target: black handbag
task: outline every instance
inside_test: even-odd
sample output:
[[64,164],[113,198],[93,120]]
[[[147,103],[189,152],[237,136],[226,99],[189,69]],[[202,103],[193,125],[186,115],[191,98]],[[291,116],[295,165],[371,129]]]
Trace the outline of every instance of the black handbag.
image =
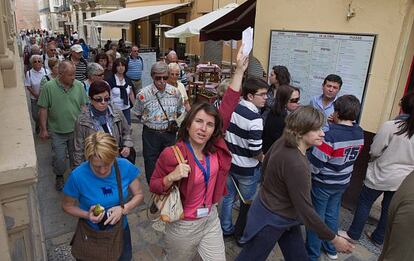
[[[124,231],[123,224],[123,216],[121,220],[110,229],[106,230],[95,230],[89,226],[86,220],[81,218],[78,221],[75,233],[70,243],[72,247],[72,254],[77,260],[90,261],[100,260],[101,261],[117,261],[122,254],[123,250],[123,235]],[[116,174],[119,198],[121,207],[124,208],[122,189],[122,183],[119,169],[116,159],[114,163]]]

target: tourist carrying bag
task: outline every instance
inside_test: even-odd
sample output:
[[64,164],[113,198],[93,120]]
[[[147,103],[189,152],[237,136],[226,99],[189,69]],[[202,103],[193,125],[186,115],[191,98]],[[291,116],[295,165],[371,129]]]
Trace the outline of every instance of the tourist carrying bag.
[[[75,233],[70,244],[72,247],[72,254],[77,260],[88,261],[92,261],[96,260],[103,261],[114,261],[118,260],[122,253],[123,249],[123,234],[124,230],[123,225],[123,216],[120,221],[108,230],[96,230],[90,227],[85,219],[79,218]],[[116,175],[120,204],[122,208],[124,208],[121,178],[117,162],[115,159],[114,164]]]
[[[153,201],[150,209],[151,214],[159,213],[159,217],[162,221],[170,223],[183,219],[184,215],[183,208],[180,196],[179,185],[180,187],[180,180],[177,185],[175,182],[169,189],[168,194],[164,195],[160,195],[154,194],[151,196]],[[184,162],[183,156],[178,146],[174,145],[172,148],[178,163],[179,164]]]

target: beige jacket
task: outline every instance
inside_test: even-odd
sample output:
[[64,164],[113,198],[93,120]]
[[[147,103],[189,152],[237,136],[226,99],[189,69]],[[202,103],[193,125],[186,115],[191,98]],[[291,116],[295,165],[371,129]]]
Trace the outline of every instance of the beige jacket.
[[[98,129],[95,125],[93,120],[91,111],[89,109],[82,112],[78,117],[75,124],[74,139],[74,166],[77,166],[85,160],[84,155],[84,142],[85,138],[94,133],[98,131],[103,131],[102,129]],[[130,128],[122,112],[113,108],[109,106],[112,122],[111,134],[118,142],[120,147],[133,147]]]
[[370,151],[371,160],[368,164],[366,176],[364,183],[366,186],[372,189],[384,191],[396,191],[407,175],[414,171],[414,135],[409,139],[407,135],[396,135],[395,133],[399,131],[398,124],[395,120],[391,121],[388,121],[383,124],[374,138]]

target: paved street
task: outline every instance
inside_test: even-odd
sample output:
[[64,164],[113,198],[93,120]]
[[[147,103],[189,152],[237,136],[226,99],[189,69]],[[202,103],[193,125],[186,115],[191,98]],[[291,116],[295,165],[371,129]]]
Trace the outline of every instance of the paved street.
[[[37,138],[35,138],[38,161],[38,168],[39,182],[37,188],[41,215],[49,260],[75,260],[71,257],[69,244],[75,228],[76,222],[75,218],[64,213],[61,207],[62,193],[55,192],[54,185],[54,177],[51,165],[51,153],[50,142],[42,142]],[[134,212],[128,215],[132,239],[134,261],[143,260],[163,260],[164,257],[162,249],[163,245],[163,233],[153,229],[152,225],[152,221],[148,220],[146,213],[147,204],[151,197],[143,174],[140,179],[145,191],[145,201],[146,203],[137,208]],[[370,244],[364,236],[352,255],[344,255],[340,254],[339,260],[355,261],[359,260],[367,261],[376,260],[380,251],[379,249]],[[143,160],[141,152],[141,133],[142,125],[133,122],[133,136],[137,153],[137,165],[142,170],[144,169]],[[241,250],[232,239],[225,239],[227,260],[233,260]],[[348,227],[352,217],[349,211],[343,209],[341,215],[342,219],[341,223],[341,227]],[[277,246],[267,260],[284,260]],[[329,260],[324,254],[320,260]],[[366,227],[370,231],[374,230],[371,225]],[[373,213],[378,215],[378,208]]]

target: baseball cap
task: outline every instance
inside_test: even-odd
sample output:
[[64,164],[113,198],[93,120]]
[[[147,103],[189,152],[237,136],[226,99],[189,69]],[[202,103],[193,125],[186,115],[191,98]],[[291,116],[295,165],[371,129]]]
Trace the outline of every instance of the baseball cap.
[[71,51],[73,51],[77,53],[82,52],[83,52],[83,50],[81,46],[82,45],[76,44],[72,46],[71,47]]

